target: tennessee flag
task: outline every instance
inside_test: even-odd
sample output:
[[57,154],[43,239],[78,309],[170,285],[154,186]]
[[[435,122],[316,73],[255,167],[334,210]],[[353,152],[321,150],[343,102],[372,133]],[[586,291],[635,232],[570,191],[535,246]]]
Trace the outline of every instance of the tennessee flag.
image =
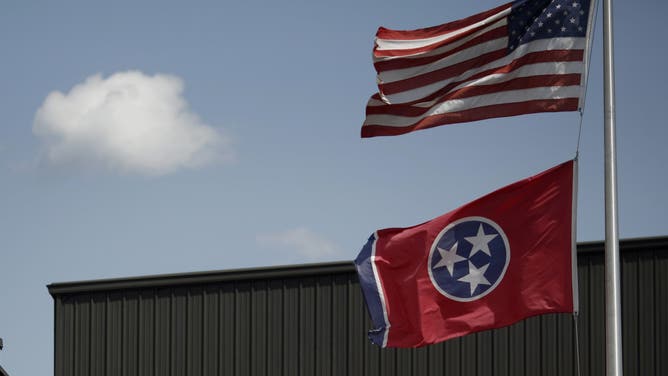
[[372,342],[383,347],[419,347],[475,332],[509,325],[531,316],[548,313],[578,311],[575,242],[575,161],[569,161],[531,177],[511,184],[430,221],[408,228],[392,228],[379,230],[370,237],[355,261],[366,304],[375,328],[368,333]]

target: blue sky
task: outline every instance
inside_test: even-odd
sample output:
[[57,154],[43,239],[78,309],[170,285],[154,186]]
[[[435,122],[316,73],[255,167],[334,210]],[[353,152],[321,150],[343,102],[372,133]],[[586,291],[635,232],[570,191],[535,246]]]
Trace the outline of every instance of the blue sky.
[[[409,30],[461,18],[501,4],[495,1],[354,1],[322,2],[289,0],[285,2],[254,1],[240,2],[128,2],[13,2],[0,5],[0,313],[0,335],[5,341],[0,363],[11,375],[53,373],[53,304],[45,286],[51,282],[353,259],[371,232],[378,228],[413,225],[434,217],[504,185],[536,173],[574,156],[580,115],[573,113],[541,114],[441,127],[402,136],[361,140],[358,136],[366,101],[376,88],[370,52],[377,26]],[[622,238],[668,235],[668,202],[664,196],[668,182],[668,129],[665,118],[666,58],[664,19],[668,5],[658,0],[615,2],[615,33],[620,231]],[[600,17],[595,38],[580,150],[578,241],[603,240],[603,133],[601,31]],[[110,112],[84,113],[86,102],[112,78],[134,82],[141,90],[121,95],[136,95],[148,109],[166,108],[167,118],[147,119],[140,106],[124,112],[123,96]],[[58,128],[60,118],[77,120],[82,127]],[[87,131],[86,124],[105,124],[105,131]],[[81,97],[70,96],[78,86]]]

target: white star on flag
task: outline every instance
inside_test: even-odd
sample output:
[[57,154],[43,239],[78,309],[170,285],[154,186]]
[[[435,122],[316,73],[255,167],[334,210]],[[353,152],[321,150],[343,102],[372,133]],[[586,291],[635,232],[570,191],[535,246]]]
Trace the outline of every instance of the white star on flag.
[[489,249],[488,243],[495,238],[498,234],[489,235],[485,234],[484,230],[482,225],[480,225],[476,236],[470,237],[464,237],[465,240],[472,244],[472,247],[470,255],[471,256],[480,251],[481,251],[490,256],[492,255]]
[[456,253],[458,244],[456,241],[453,246],[450,250],[446,250],[439,247],[437,249],[442,259],[432,268],[437,268],[445,266],[452,277],[453,273],[454,265],[457,262],[468,260],[466,258],[461,256]]
[[469,260],[469,273],[457,280],[463,282],[468,282],[470,285],[470,294],[472,295],[479,285],[491,285],[491,283],[483,276],[490,264],[486,264],[480,268],[476,268],[474,264]]

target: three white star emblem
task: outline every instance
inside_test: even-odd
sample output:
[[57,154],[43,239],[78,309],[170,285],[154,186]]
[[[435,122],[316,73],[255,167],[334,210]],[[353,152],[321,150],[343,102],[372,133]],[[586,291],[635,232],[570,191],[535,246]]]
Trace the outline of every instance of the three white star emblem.
[[453,221],[443,228],[432,244],[429,256],[429,276],[434,286],[441,294],[455,301],[471,301],[479,299],[493,291],[503,278],[510,259],[510,250],[508,239],[498,224],[484,217],[467,217]]
[[491,257],[491,253],[489,249],[489,242],[499,235],[496,234],[486,235],[481,224],[475,236],[467,237],[463,238],[472,245],[471,253],[468,258],[458,255],[457,252],[458,243],[456,241],[450,250],[436,247],[442,259],[432,267],[434,268],[446,267],[451,276],[453,276],[454,268],[455,263],[468,260],[469,266],[469,270],[468,274],[458,279],[458,281],[470,283],[470,292],[472,296],[479,285],[488,285],[492,284],[486,278],[484,274],[489,266],[489,263],[478,268],[470,261],[470,257],[481,251]]

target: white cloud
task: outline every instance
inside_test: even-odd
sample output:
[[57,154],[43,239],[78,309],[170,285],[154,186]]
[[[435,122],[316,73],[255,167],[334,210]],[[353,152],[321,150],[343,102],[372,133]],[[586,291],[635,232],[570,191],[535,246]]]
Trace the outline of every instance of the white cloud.
[[98,74],[87,78],[84,82],[75,86],[67,93],[56,91],[50,93],[36,113],[32,131],[44,142],[46,162],[55,165],[90,167],[100,167],[114,171],[147,175],[162,175],[186,168],[195,168],[209,163],[229,160],[234,157],[229,140],[218,130],[204,123],[189,109],[189,105],[182,95],[184,84],[179,77],[161,74],[150,76],[138,71],[118,72],[106,78]]
[[325,259],[334,256],[342,254],[340,248],[330,241],[308,229],[304,227],[297,227],[297,228],[281,232],[257,235],[256,239],[258,243],[264,246],[281,248],[289,251],[296,252],[300,255],[312,260]]

